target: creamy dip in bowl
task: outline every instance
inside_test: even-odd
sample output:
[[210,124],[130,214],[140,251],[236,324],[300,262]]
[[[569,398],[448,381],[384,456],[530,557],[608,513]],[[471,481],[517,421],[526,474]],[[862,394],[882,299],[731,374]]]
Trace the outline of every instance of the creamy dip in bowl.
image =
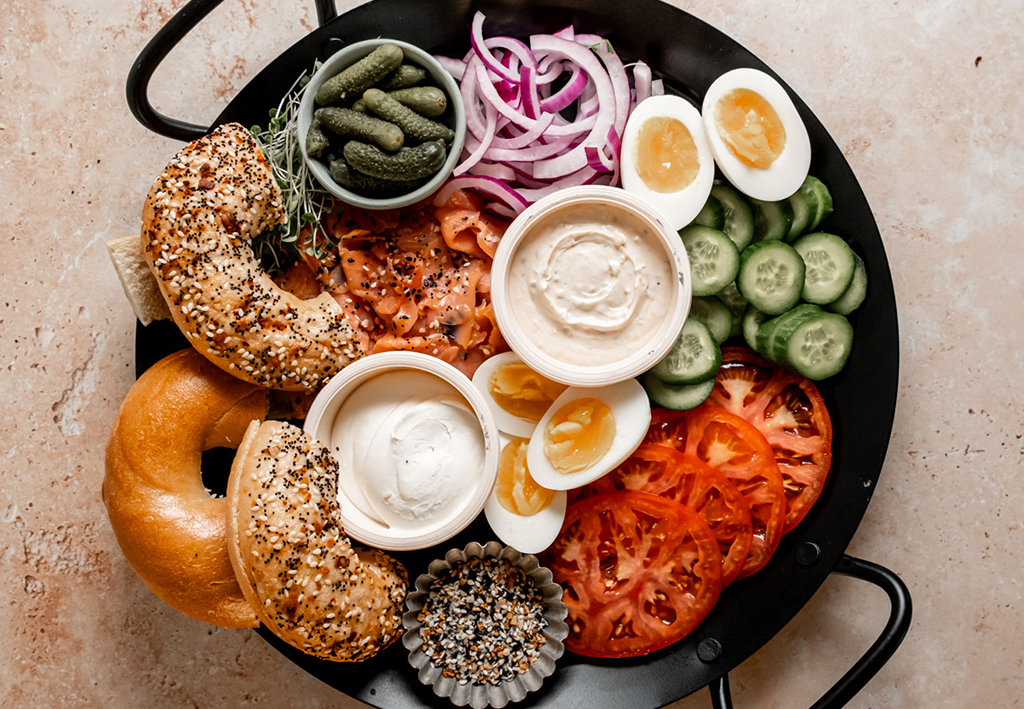
[[368,356],[348,366],[325,386],[313,403],[303,428],[327,446],[340,465],[338,488],[341,520],[347,535],[378,548],[399,551],[427,548],[450,538],[467,526],[481,512],[497,475],[500,449],[496,424],[483,396],[461,372],[436,358],[413,352],[389,352]]
[[576,386],[599,386],[635,377],[657,363],[673,345],[688,313],[691,296],[689,263],[681,240],[643,200],[616,187],[590,186],[567,189],[539,201],[522,213],[507,230],[497,250],[492,270],[492,291],[498,327],[511,347],[530,367],[553,380]]

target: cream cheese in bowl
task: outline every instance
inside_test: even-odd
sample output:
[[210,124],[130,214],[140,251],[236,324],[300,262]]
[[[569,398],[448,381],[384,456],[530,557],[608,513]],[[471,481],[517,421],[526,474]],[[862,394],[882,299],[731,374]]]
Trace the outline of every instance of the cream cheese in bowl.
[[329,446],[339,465],[339,500],[344,531],[354,538],[375,547],[392,550],[410,550],[432,546],[457,534],[481,512],[497,473],[500,448],[495,420],[481,394],[463,374],[441,360],[417,353],[395,352],[369,356],[349,366],[323,389],[314,401],[304,429]]
[[689,263],[679,238],[644,201],[621,190],[608,187],[581,187],[563,191],[537,202],[518,217],[503,237],[492,270],[494,303],[498,325],[513,350],[536,371],[556,381],[579,386],[597,386],[631,378],[650,368],[669,350],[678,335],[690,305]]

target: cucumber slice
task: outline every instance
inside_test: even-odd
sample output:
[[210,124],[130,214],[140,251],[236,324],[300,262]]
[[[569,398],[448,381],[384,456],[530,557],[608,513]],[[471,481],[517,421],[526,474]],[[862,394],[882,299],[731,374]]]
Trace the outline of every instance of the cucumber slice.
[[688,255],[691,267],[692,291],[693,296],[707,296],[716,294],[736,278],[739,268],[739,253],[733,241],[720,231],[700,225],[690,225],[679,232]]
[[808,176],[798,191],[809,201],[815,199],[817,204],[817,208],[814,215],[806,226],[805,231],[810,232],[816,229],[833,211],[833,202],[832,197],[827,188],[821,181],[812,176]]
[[787,327],[796,321],[818,314],[823,311],[817,306],[802,304],[774,318],[762,322],[756,333],[755,350],[768,359],[774,361],[773,348],[778,330],[782,327]]
[[708,327],[703,323],[693,318],[687,318],[677,341],[667,355],[650,370],[651,374],[665,383],[677,385],[699,383],[715,377],[721,364],[722,354],[719,346]]
[[799,254],[807,267],[801,297],[809,303],[826,304],[839,299],[851,284],[856,264],[853,252],[841,237],[823,232],[817,232],[800,237],[792,246]]
[[708,328],[716,341],[720,344],[726,340],[732,333],[733,318],[732,312],[724,302],[715,296],[693,297],[688,317],[704,323]]
[[790,337],[795,329],[804,322],[823,313],[819,306],[808,304],[803,304],[782,315],[771,331],[769,340],[765,345],[763,355],[774,362],[782,364],[784,360],[784,351]]
[[650,398],[655,404],[667,408],[678,410],[687,410],[695,408],[705,402],[715,388],[715,378],[700,383],[691,385],[672,385],[664,383],[655,377],[649,372],[643,376],[642,383]]
[[791,243],[800,235],[805,232],[812,217],[816,214],[817,206],[817,195],[812,192],[810,197],[798,191],[789,197],[788,201],[793,213],[793,220],[789,230],[784,239],[787,243]]
[[746,200],[730,185],[721,181],[716,181],[711,191],[711,196],[719,201],[724,210],[724,224],[721,229],[736,245],[737,249],[741,251],[753,241],[754,231],[754,224],[752,211]]
[[755,307],[768,315],[778,315],[794,307],[799,300],[804,283],[805,265],[798,252],[791,246],[780,241],[765,241],[753,244],[745,249],[742,255],[737,285],[742,295]]
[[864,301],[867,291],[867,277],[865,264],[861,258],[854,252],[856,263],[853,278],[850,285],[839,299],[825,306],[827,310],[846,316],[855,311]]
[[691,223],[709,227],[721,231],[725,223],[725,216],[724,209],[720,201],[713,196],[710,196],[702,209]]
[[764,201],[751,199],[754,221],[754,241],[781,240],[788,234],[793,222],[793,208],[787,200],[779,201]]
[[757,350],[757,334],[763,322],[771,317],[751,306],[749,306],[742,320],[742,330],[744,339],[750,348]]
[[748,302],[739,291],[735,282],[726,286],[722,291],[717,294],[717,297],[725,303],[732,313],[733,323],[730,336],[735,337],[740,335],[742,331],[742,318],[748,306]]
[[812,380],[821,380],[838,374],[844,367],[852,348],[853,340],[853,328],[845,317],[839,314],[823,312],[804,320],[790,332],[786,333],[784,342],[782,332],[778,333],[776,337],[775,349],[781,352],[779,363]]

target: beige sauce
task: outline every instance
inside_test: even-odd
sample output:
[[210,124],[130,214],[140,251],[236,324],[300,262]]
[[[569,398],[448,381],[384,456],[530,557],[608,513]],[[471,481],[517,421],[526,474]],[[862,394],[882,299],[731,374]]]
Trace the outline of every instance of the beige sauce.
[[622,361],[639,351],[650,341],[671,309],[676,265],[648,224],[622,208],[601,204],[578,204],[550,213],[531,226],[512,256],[509,275],[509,301],[517,325],[540,350],[559,361],[584,366],[600,366]]

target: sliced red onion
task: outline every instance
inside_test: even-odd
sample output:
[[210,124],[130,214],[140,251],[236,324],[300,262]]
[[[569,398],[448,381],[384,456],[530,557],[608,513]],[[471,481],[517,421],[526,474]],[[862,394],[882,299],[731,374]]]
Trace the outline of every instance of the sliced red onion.
[[499,163],[478,162],[469,169],[469,174],[481,175],[508,182],[514,181],[517,176],[514,170],[506,165]]
[[557,181],[539,188],[518,190],[518,194],[531,203],[535,202],[549,195],[570,187],[591,184],[602,175],[589,167],[585,167],[578,172],[565,176]]
[[484,136],[481,138],[480,143],[467,158],[457,165],[452,174],[457,177],[465,173],[480,161],[491,147],[495,134],[497,119],[497,111],[489,104],[486,108],[486,122],[484,132]]
[[462,60],[440,55],[434,55],[434,59],[450,74],[458,81],[462,81],[466,67],[466,63]]
[[572,73],[568,82],[556,93],[541,101],[539,107],[542,112],[559,112],[573,103],[582,93],[588,82],[588,78],[586,74],[579,66],[574,64],[571,69]]
[[566,150],[572,142],[572,137],[563,137],[546,144],[538,143],[528,147],[510,150],[492,147],[486,152],[485,157],[490,160],[499,161],[536,161],[555,156]]
[[553,32],[554,36],[571,41],[575,39],[575,27],[571,24],[554,33]]
[[596,50],[597,54],[608,69],[608,74],[612,83],[615,99],[615,114],[614,125],[619,136],[623,133],[629,112],[629,80],[620,58],[614,52],[606,51],[603,47]]
[[518,192],[501,181],[490,177],[472,175],[474,176],[463,176],[451,179],[437,192],[433,202],[434,206],[440,206],[446,203],[452,194],[459,189],[471,189],[489,196],[512,208],[517,214],[527,207],[528,203]]
[[606,39],[596,34],[575,34],[574,42],[588,48],[599,46],[603,48],[606,44],[610,46]]
[[540,102],[537,94],[536,69],[524,65],[520,70],[520,94],[523,110],[527,117],[537,119],[540,112],[539,106]]
[[636,89],[636,103],[638,104],[652,95],[652,73],[650,67],[642,61],[638,61],[633,68],[633,76]]
[[508,206],[498,202],[490,202],[484,206],[484,210],[488,211],[506,219],[515,219],[517,215],[517,212]]
[[665,92],[663,80],[657,79],[652,82],[652,90],[651,95],[656,96],[664,95]]
[[483,12],[477,11],[474,16],[471,26],[471,43],[474,51],[484,65],[503,79],[512,83],[519,83],[519,78],[518,72],[512,72],[499,61],[490,51],[483,36],[483,25],[485,18]]
[[519,40],[511,37],[495,37],[484,40],[486,48],[495,48],[504,49],[518,58],[522,65],[537,68],[538,64],[535,56],[526,44]]
[[[611,80],[599,60],[591,51],[576,43],[548,35],[536,35],[531,37],[530,46],[535,52],[561,55],[579,65],[582,70],[586,72],[594,83],[600,107],[595,117],[594,127],[588,139],[565,154],[535,163],[533,172],[536,177],[553,179],[574,173],[588,165],[585,149],[586,145],[596,145],[603,141],[610,126],[614,125],[615,117],[615,92]],[[600,137],[594,140],[595,135]]]
[[[476,88],[483,96],[484,100],[494,106],[500,114],[504,116],[516,125],[528,130],[536,124],[536,119],[531,118],[518,111],[501,98],[494,84],[488,79],[486,69],[479,63],[476,67]],[[585,117],[576,122],[560,126],[552,125],[549,129],[548,134],[554,137],[561,137],[583,133],[594,127],[600,120],[599,116]]]
[[514,150],[526,147],[540,139],[543,134],[549,129],[557,114],[545,113],[538,118],[534,126],[526,131],[508,138],[496,137],[492,143],[493,147],[509,150]]
[[468,131],[479,140],[482,140],[485,133],[485,116],[483,107],[484,103],[477,95],[477,78],[476,67],[480,66],[479,59],[474,56],[467,63],[464,77],[460,86],[460,91],[462,96]]

